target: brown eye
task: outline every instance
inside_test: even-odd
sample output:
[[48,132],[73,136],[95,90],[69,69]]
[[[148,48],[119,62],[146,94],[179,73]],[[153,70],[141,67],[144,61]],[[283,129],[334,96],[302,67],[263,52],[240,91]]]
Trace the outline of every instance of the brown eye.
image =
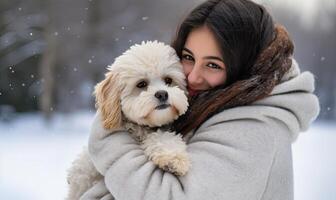
[[136,86],[139,88],[144,88],[148,86],[146,85],[148,85],[146,81],[142,80],[144,81],[140,81]]
[[188,60],[189,61],[193,61],[193,57],[187,54],[183,54],[185,55],[182,55],[182,59]]
[[222,69],[220,66],[214,63],[210,63],[207,65],[209,68],[216,69]]
[[169,77],[165,77],[164,80],[167,85],[170,85],[172,83],[172,79]]

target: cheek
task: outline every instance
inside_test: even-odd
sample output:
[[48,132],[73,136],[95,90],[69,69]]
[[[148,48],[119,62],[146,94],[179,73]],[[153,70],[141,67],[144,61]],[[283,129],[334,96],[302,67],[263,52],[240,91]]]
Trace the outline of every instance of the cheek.
[[226,79],[226,74],[223,72],[219,73],[212,74],[208,76],[207,75],[207,80],[209,84],[211,87],[215,87],[224,83],[225,83]]
[[181,62],[181,63],[183,67],[183,71],[186,76],[192,71],[192,66],[190,64],[183,62]]

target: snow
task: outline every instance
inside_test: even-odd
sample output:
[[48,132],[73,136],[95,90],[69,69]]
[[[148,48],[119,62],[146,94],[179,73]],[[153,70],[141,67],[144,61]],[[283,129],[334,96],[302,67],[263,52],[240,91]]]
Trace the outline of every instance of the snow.
[[336,156],[333,154],[336,153],[336,124],[333,125],[324,123],[322,124],[314,124],[309,131],[301,134],[293,146],[294,183],[296,200],[335,200],[336,198],[335,182],[336,174]]
[[141,20],[145,21],[149,19],[149,17],[145,16],[141,18],[143,19]]
[[[91,123],[94,113],[93,111],[85,111],[68,114],[61,114],[56,112],[53,118],[48,122],[44,120],[40,114],[34,113],[17,115],[12,121],[0,121],[0,199],[13,200],[54,200],[64,199],[67,191],[66,174],[66,170],[71,166],[71,162],[86,144]],[[333,183],[336,177],[336,157],[331,153],[336,151],[336,125],[332,125],[325,123],[315,123],[308,131],[301,134],[298,139],[293,145],[293,157],[295,188],[295,200],[331,200],[336,199],[336,191],[333,187]]]
[[5,122],[0,123],[0,199],[13,200],[43,200],[64,199],[66,192],[66,171],[70,166],[72,161],[81,150],[86,143],[91,121],[93,114],[88,112],[65,115],[58,114],[48,123],[44,122],[41,116],[37,114],[31,114],[19,116],[12,122]]

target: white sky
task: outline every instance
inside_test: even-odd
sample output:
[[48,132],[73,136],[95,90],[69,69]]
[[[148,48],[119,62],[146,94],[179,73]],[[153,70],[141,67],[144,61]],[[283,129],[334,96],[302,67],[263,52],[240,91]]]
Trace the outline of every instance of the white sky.
[[296,13],[296,15],[299,19],[303,26],[308,29],[317,28],[324,30],[329,30],[335,28],[336,18],[336,0],[255,0],[255,2],[262,3],[268,7],[272,9],[282,9],[284,13],[287,11]]

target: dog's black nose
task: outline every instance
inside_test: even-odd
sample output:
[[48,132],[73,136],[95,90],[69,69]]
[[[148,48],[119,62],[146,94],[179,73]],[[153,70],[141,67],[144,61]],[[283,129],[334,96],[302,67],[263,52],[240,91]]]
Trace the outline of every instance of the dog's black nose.
[[168,98],[168,93],[166,91],[162,90],[159,91],[158,90],[155,94],[155,96],[158,100],[159,99],[160,102],[165,102]]

